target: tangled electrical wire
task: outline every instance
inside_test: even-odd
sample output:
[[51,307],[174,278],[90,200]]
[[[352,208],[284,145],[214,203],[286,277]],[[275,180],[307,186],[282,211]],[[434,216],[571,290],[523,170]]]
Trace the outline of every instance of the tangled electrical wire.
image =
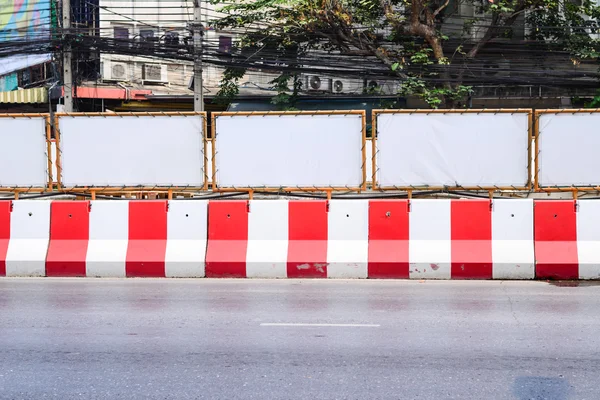
[[[132,8],[133,17],[126,15],[127,6],[101,7],[88,1],[80,0],[80,7],[85,7],[86,18],[97,18],[101,11],[103,20],[106,24],[128,22],[159,31],[155,21],[159,12],[162,26],[177,26],[180,33],[175,37],[167,34],[149,39],[138,35],[132,38],[115,38],[113,28],[100,25],[92,30],[75,26],[71,29],[51,28],[48,23],[36,34],[21,38],[18,34],[5,36],[0,42],[0,59],[20,55],[53,53],[59,55],[66,49],[73,52],[74,59],[92,54],[112,54],[178,61],[193,62],[195,53],[191,33],[185,25],[192,20],[191,8],[182,8],[174,5],[136,6]],[[469,85],[537,85],[549,87],[596,87],[600,75],[595,61],[578,64],[572,62],[570,54],[557,43],[528,40],[504,40],[485,47],[475,59],[452,62],[447,65],[413,65],[408,67],[407,72],[413,72],[431,84],[458,83]],[[333,51],[311,51],[292,54],[265,45],[243,50],[233,47],[224,52],[218,35],[207,36],[203,38],[201,57],[204,63],[218,67],[307,74],[331,74],[343,78],[398,80],[397,74],[375,57],[345,54]],[[462,45],[461,40],[450,38],[444,42],[448,49],[455,49]],[[393,43],[383,41],[382,46],[393,46]],[[237,32],[221,32],[233,36]]]

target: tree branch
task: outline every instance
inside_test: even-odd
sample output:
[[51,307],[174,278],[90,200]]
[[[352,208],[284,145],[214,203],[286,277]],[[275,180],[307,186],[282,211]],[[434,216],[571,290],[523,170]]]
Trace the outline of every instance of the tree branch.
[[451,0],[446,0],[444,4],[443,4],[437,9],[433,12],[433,16],[434,18],[449,5],[450,1]]

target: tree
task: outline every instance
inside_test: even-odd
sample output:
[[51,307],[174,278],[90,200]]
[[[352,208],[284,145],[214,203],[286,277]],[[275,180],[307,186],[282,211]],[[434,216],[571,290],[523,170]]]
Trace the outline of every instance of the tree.
[[[419,96],[432,107],[453,107],[456,100],[469,96],[471,89],[465,82],[465,73],[469,64],[476,60],[480,53],[496,39],[510,37],[516,23],[527,23],[530,29],[530,39],[569,53],[574,64],[580,59],[598,57],[598,42],[588,35],[598,29],[596,19],[600,17],[600,8],[588,0],[579,5],[571,0],[464,0],[462,4],[469,4],[476,9],[481,17],[462,20],[462,29],[452,35],[444,33],[444,23],[457,14],[459,0],[239,0],[232,3],[228,0],[210,0],[214,4],[222,4],[221,11],[227,15],[213,22],[217,28],[243,32],[238,44],[239,56],[232,61],[232,67],[243,70],[256,65],[260,59],[269,60],[279,66],[289,80],[292,73],[309,67],[318,68],[320,54],[333,54],[338,57],[339,67],[328,65],[330,71],[351,69],[343,64],[345,59],[352,60],[362,56],[402,81],[401,94]],[[475,38],[471,33],[474,25],[481,31]],[[284,85],[277,81],[280,94],[285,91]]]

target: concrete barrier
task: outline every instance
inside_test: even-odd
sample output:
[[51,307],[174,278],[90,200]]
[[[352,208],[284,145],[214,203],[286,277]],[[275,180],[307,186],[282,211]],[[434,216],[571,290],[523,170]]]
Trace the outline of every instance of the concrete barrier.
[[577,235],[577,217],[575,211],[575,201],[535,201],[535,215],[534,219],[535,237],[536,277],[540,279],[578,279]]
[[0,276],[6,276],[6,258],[10,237],[10,224],[12,201],[0,201]]
[[233,277],[242,278],[246,277],[246,260],[248,236],[248,201],[209,201],[208,208],[208,241],[206,257],[206,277]]
[[86,201],[55,201],[51,203],[50,226],[50,238],[46,261],[46,274],[50,277],[86,277],[86,258],[89,240],[90,224],[89,217],[90,203]]
[[205,260],[207,245],[207,235],[208,201],[198,200],[178,200],[169,202],[169,209],[167,215],[167,241],[165,259],[165,276],[182,278],[205,277]]
[[48,249],[50,229],[50,208],[51,202],[42,200],[32,201],[13,201],[10,219],[10,236],[5,263],[7,276],[46,276],[46,257]]
[[369,204],[368,263],[368,278],[386,278],[409,279],[409,225],[408,200],[371,200]]
[[537,279],[600,279],[600,233],[598,229],[600,221],[600,202],[593,200],[567,201],[544,201],[540,200],[535,202],[535,241],[536,275]]
[[370,205],[369,232],[369,278],[450,279],[532,279],[534,275],[533,236],[533,204],[531,200],[495,200],[491,203],[487,200],[412,200],[376,201],[372,200]]
[[289,201],[289,225],[287,271],[287,278],[326,278],[328,274],[327,256],[328,250],[328,214],[326,201],[312,201]]
[[90,228],[88,248],[86,259],[86,275],[90,277],[126,277],[126,265],[129,230],[129,201],[92,201],[90,213]]
[[246,276],[252,278],[287,278],[288,235],[289,227],[288,220],[289,216],[287,200],[274,200],[272,201],[252,201],[249,208],[248,219],[248,236],[246,262]]
[[327,278],[368,278],[369,249],[369,200],[355,200],[351,201],[339,200],[333,200],[329,202],[327,240]]
[[167,242],[167,212],[168,205],[167,201],[129,201],[129,215],[128,219],[129,225],[128,245],[126,259],[126,273],[127,277],[165,277],[165,258]]
[[178,200],[174,201],[0,201],[0,276],[181,277],[319,278],[487,279],[600,279],[600,234],[596,228],[600,223],[600,201],[537,201],[529,200],[432,200],[335,200],[287,201],[283,200],[215,201]]
[[209,206],[209,229],[207,260],[207,277],[301,278],[322,278],[331,277],[366,278],[368,257],[368,201],[349,202],[343,201],[333,201],[329,204],[325,201],[210,201]]
[[206,248],[207,208],[207,201],[175,201],[168,203],[164,201],[133,202],[121,201],[94,201],[90,202],[63,201],[52,203],[50,239],[46,265],[47,276],[134,277],[203,277]]
[[533,201],[525,199],[515,199],[513,200],[497,200],[493,201],[492,218],[492,243],[493,279],[535,279],[534,232],[534,218]]

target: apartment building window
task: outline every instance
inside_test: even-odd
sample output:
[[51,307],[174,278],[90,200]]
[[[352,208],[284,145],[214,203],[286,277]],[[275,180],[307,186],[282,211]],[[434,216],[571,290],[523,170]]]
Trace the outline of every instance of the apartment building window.
[[129,28],[123,27],[114,27],[114,29],[113,34],[115,39],[129,39]]
[[219,48],[218,52],[221,53],[225,54],[229,54],[231,53],[232,43],[232,38],[228,36],[219,36]]
[[143,29],[141,30],[140,31],[140,37],[147,41],[153,41],[155,35],[155,31],[150,29]]
[[42,82],[46,79],[45,68],[43,64],[27,68],[17,72],[17,77],[18,87],[25,88],[31,85]]
[[166,32],[165,36],[164,37],[164,41],[166,45],[173,46],[179,45],[179,34],[176,32],[169,31],[171,32]]

